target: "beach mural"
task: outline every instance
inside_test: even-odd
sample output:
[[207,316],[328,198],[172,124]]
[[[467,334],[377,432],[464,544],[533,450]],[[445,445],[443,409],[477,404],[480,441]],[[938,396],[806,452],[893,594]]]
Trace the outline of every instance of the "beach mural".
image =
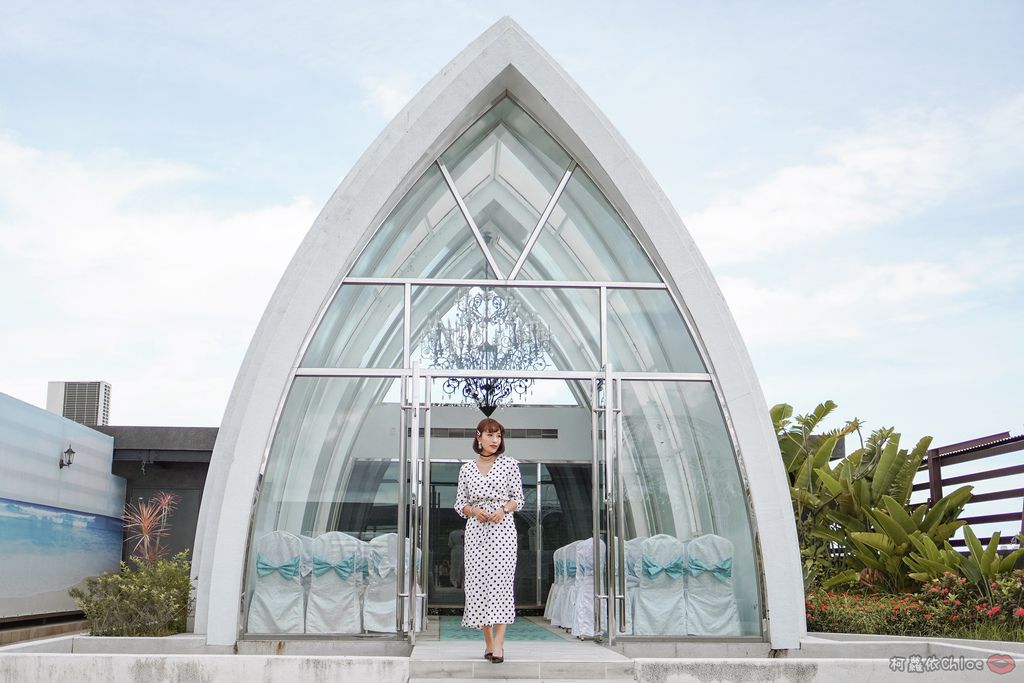
[[88,577],[118,569],[121,555],[123,521],[119,518],[0,498],[0,560],[4,566],[0,581],[0,612],[6,616],[22,614],[40,614],[76,610],[74,602],[68,595],[68,590]]

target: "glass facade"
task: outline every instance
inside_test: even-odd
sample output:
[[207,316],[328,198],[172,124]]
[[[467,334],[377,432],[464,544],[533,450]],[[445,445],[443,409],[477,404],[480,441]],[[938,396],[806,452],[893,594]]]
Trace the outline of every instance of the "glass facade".
[[[579,617],[616,637],[760,636],[762,610],[747,498],[722,405],[686,319],[640,242],[582,167],[512,99],[504,98],[461,135],[405,194],[365,245],[310,336],[277,422],[256,497],[245,584],[246,634],[393,634],[421,629],[425,608],[461,605],[462,520],[452,511],[459,464],[471,458],[472,430],[481,416],[463,388],[470,382],[506,380],[519,387],[494,414],[509,430],[506,449],[520,464],[528,504],[515,518],[520,543],[515,598],[521,608],[541,608],[556,621],[570,583],[581,597],[611,591],[611,613]],[[593,554],[595,529],[603,551]],[[566,582],[570,557],[575,575]]]

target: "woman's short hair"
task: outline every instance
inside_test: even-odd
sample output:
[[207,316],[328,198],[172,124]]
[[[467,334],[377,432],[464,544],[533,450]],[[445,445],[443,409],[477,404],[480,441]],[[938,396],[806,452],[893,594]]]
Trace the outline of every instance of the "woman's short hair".
[[499,455],[504,453],[505,447],[504,436],[505,428],[495,419],[489,417],[480,421],[476,429],[476,435],[473,439],[472,444],[473,451],[478,454],[483,451],[476,437],[482,436],[486,432],[497,432],[501,435],[501,440],[497,449],[494,455]]

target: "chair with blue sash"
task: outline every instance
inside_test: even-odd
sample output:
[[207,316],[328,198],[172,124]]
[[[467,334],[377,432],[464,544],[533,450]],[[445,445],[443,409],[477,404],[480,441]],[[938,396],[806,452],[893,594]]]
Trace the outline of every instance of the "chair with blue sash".
[[328,532],[317,537],[312,543],[310,584],[306,612],[306,633],[331,633],[352,634],[362,632],[362,598],[364,579],[362,543],[357,538],[341,532]]
[[623,632],[627,634],[633,634],[633,623],[635,616],[636,593],[640,583],[640,573],[642,569],[642,545],[647,537],[639,536],[628,540],[624,542],[626,578],[626,627]]
[[553,608],[559,592],[561,588],[564,571],[564,564],[561,555],[561,548],[554,550],[552,555],[552,559],[554,579],[552,583],[545,603],[544,618],[551,621]]
[[[601,634],[607,630],[607,603],[602,603],[602,612],[599,618],[599,624],[595,625],[595,577],[594,544],[593,537],[575,543],[576,572],[574,596],[575,602],[571,634],[579,638],[591,638]],[[599,539],[599,561],[606,565],[607,551],[605,542]]]
[[303,562],[303,544],[299,537],[285,531],[272,531],[260,537],[254,545],[252,578],[253,592],[250,599],[247,620],[247,632],[255,634],[283,634],[304,632],[305,601],[301,573]]
[[577,587],[576,582],[577,567],[576,562],[576,546],[582,541],[575,541],[564,547],[564,559],[565,581],[563,591],[559,594],[557,616],[553,618],[552,623],[570,631],[575,621],[575,611]]
[[671,535],[659,534],[644,540],[640,547],[639,581],[635,595],[633,633],[637,635],[686,635],[686,604],[688,597],[686,586],[685,542]]
[[741,634],[733,580],[733,545],[728,539],[712,534],[696,537],[687,547],[688,596],[687,609],[687,632],[692,635],[714,635],[733,636]]
[[[369,632],[396,632],[396,601],[398,585],[398,536],[394,533],[388,533],[370,540],[367,573],[367,581],[363,601],[363,629]],[[409,539],[405,539],[405,569],[407,577],[409,572],[418,570],[422,559],[417,551],[415,566],[412,562],[412,548]],[[414,592],[418,594],[423,591],[415,580],[418,576],[413,577]],[[414,628],[418,631],[422,629],[422,618],[419,614]],[[403,609],[410,610],[409,598],[403,598]]]

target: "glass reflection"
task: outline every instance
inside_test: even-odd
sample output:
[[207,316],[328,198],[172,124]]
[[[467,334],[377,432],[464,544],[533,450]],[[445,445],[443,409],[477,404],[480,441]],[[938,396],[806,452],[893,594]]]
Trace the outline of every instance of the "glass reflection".
[[342,286],[331,303],[312,340],[301,363],[302,367],[396,368],[403,366],[404,309],[404,290],[403,286],[365,285],[346,284]]
[[[296,378],[282,414],[261,485],[254,523],[247,579],[247,633],[338,633],[395,632],[398,539],[397,533],[399,478],[399,406],[382,402],[389,378]],[[413,555],[407,538],[407,559]]]
[[711,383],[622,381],[622,466],[628,595],[634,635],[759,635],[760,629],[757,573],[745,496],[730,440]]
[[485,278],[486,260],[468,224],[457,207],[455,200],[436,165],[432,165],[423,175],[382,224],[358,258],[350,273],[352,277],[422,278]]
[[524,265],[518,278],[584,281],[659,282],[660,277],[636,238],[596,185],[582,169],[576,168]]
[[607,294],[608,361],[616,371],[704,373],[706,369],[680,313],[667,290],[642,290],[608,289]]
[[568,154],[530,117],[511,100],[505,98],[478,120],[442,155],[441,160],[447,167],[476,224],[488,241],[488,247],[503,273],[507,275],[525,246],[528,238],[570,162]]

